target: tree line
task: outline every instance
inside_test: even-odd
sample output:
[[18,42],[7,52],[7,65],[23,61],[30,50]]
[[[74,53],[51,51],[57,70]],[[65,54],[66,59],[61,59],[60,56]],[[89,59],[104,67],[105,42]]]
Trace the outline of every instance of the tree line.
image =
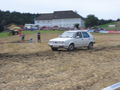
[[5,26],[10,24],[23,25],[26,23],[34,23],[34,18],[40,15],[38,14],[24,13],[17,12],[13,11],[15,12],[5,11],[1,11],[0,9],[0,32],[2,32],[3,31]]
[[88,15],[86,19],[85,17],[85,26],[88,27],[95,27],[96,26],[105,24],[117,21],[119,21],[119,19],[115,20],[109,19],[110,20],[99,19],[94,15]]
[[[23,25],[26,23],[34,23],[35,16],[36,17],[40,15],[38,14],[24,13],[17,12],[13,11],[15,12],[5,11],[1,11],[0,9],[0,32],[2,32],[3,31],[5,26],[10,24]],[[113,20],[105,20],[103,19],[99,20],[96,16],[92,15],[88,15],[85,19],[85,24],[86,28],[89,27],[94,27],[95,26],[104,24],[109,23],[115,21]],[[119,18],[118,20],[120,20]]]

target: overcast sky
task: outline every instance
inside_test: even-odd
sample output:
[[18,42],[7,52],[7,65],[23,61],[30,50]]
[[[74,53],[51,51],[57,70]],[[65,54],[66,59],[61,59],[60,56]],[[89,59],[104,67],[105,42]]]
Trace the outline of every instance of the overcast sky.
[[120,0],[1,0],[0,5],[0,9],[6,11],[6,10],[22,12],[39,13],[51,13],[54,11],[73,10],[76,11],[82,16],[85,17],[90,14],[93,14],[100,19],[112,19],[116,20],[116,19],[120,18]]

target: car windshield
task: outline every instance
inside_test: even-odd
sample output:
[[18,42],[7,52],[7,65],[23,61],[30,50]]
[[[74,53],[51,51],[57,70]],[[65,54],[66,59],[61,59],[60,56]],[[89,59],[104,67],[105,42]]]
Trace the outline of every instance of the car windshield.
[[59,38],[73,38],[75,34],[74,32],[65,32],[59,36],[61,37]]

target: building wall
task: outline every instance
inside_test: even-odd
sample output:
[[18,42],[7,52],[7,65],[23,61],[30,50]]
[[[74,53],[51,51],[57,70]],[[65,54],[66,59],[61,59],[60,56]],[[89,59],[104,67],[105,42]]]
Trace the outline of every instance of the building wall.
[[84,21],[80,18],[73,18],[75,19],[72,18],[70,19],[60,19],[46,20],[35,20],[35,24],[41,26],[39,27],[46,26],[51,26],[49,27],[53,26],[66,27],[68,27],[73,28],[75,24],[79,24],[81,26],[79,27],[84,27]]
[[35,25],[39,25],[40,27],[45,26],[52,26],[52,20],[35,20]]

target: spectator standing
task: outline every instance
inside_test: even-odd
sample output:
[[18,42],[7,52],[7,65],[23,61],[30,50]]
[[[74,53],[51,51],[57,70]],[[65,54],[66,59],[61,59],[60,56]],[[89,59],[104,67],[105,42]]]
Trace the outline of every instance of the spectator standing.
[[24,41],[25,39],[25,34],[22,34],[21,37],[21,41]]
[[41,42],[41,35],[39,31],[37,34],[37,41],[40,42]]

